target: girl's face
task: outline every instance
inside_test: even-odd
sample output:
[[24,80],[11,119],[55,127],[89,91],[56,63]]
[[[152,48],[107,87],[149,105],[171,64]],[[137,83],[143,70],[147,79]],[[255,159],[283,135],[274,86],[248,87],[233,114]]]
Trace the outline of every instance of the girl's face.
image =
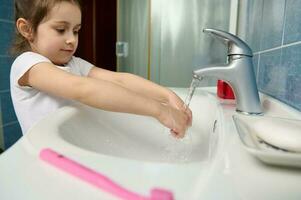
[[62,65],[67,63],[71,58],[75,52],[77,48],[78,42],[78,33],[80,29],[81,25],[81,13],[80,9],[78,5],[63,1],[63,2],[56,4],[51,10],[45,19],[38,25],[36,33],[34,39],[30,43],[32,50],[46,57],[51,60],[54,64],[58,65]]

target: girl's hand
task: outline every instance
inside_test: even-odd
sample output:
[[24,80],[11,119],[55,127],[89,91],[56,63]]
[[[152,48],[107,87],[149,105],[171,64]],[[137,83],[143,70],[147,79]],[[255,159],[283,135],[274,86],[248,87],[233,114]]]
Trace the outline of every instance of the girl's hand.
[[176,109],[183,111],[188,115],[188,118],[187,125],[190,126],[192,125],[192,112],[189,108],[185,108],[184,105],[184,103],[179,96],[178,96],[173,92],[171,90],[168,96],[168,104],[169,104]]
[[168,104],[161,104],[162,106],[163,107],[159,110],[161,111],[159,115],[157,118],[162,124],[172,130],[171,131],[172,135],[178,138],[183,138],[185,134],[186,128],[187,130],[189,117],[183,110],[176,109]]

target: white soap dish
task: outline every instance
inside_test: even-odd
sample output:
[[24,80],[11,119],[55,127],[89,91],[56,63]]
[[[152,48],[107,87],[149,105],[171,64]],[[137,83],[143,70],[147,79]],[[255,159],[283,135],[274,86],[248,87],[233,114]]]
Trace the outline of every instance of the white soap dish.
[[[301,120],[289,119],[275,117],[261,116],[256,116],[234,115],[233,117],[236,128],[243,145],[247,151],[265,163],[269,164],[286,166],[297,167],[301,167],[301,155],[300,150],[301,142],[299,145],[299,141],[301,137]],[[288,126],[287,130],[283,125],[284,126]],[[285,137],[282,137],[282,132]],[[300,125],[300,129],[298,128]]]

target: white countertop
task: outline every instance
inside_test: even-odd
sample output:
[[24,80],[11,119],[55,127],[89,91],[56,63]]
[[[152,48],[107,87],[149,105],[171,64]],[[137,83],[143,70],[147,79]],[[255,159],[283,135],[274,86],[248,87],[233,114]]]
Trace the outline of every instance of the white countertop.
[[[87,156],[84,154],[76,156],[78,160],[84,161],[92,167],[101,168],[103,172],[118,182],[125,185],[130,181],[134,188],[129,188],[147,194],[150,188],[160,179],[160,186],[168,188],[172,182],[187,193],[187,198],[180,196],[182,200],[207,199],[213,199],[234,200],[238,199],[251,200],[266,200],[301,199],[301,169],[289,168],[266,165],[245,150],[240,140],[233,122],[232,116],[235,112],[235,107],[231,101],[221,101],[225,123],[225,129],[224,142],[222,145],[222,152],[215,162],[209,174],[207,170],[201,170],[198,163],[172,165],[161,163],[156,164],[118,158],[102,155],[93,155]],[[58,170],[51,167],[39,159],[37,154],[24,136],[14,145],[0,156],[0,200],[47,200],[60,199],[69,200],[98,199],[112,200],[117,199],[103,191]],[[181,183],[181,177],[191,176],[191,183]],[[176,179],[171,172],[175,167],[178,173]],[[102,160],[95,165],[95,159]]]

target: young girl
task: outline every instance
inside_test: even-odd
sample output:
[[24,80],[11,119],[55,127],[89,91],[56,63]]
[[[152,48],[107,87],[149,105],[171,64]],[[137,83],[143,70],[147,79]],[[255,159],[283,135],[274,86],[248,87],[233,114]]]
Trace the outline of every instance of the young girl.
[[80,5],[78,0],[15,0],[15,12],[17,34],[14,46],[14,50],[18,55],[11,68],[11,94],[15,111],[21,126],[24,135],[33,124],[45,116],[63,106],[75,101],[97,108],[110,111],[131,113],[150,116],[155,118],[164,125],[169,128],[174,136],[180,138],[184,136],[186,128],[191,125],[191,111],[183,109],[183,101],[174,93],[168,89],[132,74],[113,72],[96,67],[84,60],[73,56],[77,48],[79,31],[81,27],[81,12]]

